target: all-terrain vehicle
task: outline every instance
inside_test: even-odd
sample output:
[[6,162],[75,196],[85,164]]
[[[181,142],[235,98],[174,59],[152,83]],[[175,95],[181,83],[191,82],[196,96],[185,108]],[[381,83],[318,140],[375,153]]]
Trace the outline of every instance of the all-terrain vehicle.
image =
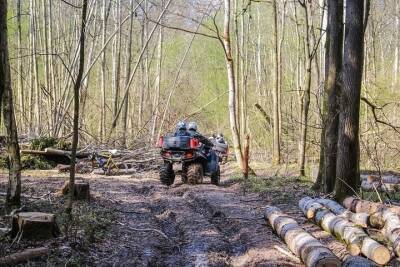
[[181,177],[183,183],[195,184],[202,183],[204,176],[209,176],[213,185],[218,185],[220,180],[220,170],[217,153],[211,149],[204,146],[197,138],[189,136],[166,136],[159,139],[159,146],[161,149],[161,155],[165,163],[160,168],[160,182],[168,186],[173,184],[175,179],[175,173],[173,167],[174,164],[181,164]]
[[214,140],[212,141],[214,145],[213,148],[216,152],[218,156],[219,160],[220,163],[221,161],[221,164],[225,164],[228,160],[228,144],[225,142],[220,142],[216,139],[212,139]]

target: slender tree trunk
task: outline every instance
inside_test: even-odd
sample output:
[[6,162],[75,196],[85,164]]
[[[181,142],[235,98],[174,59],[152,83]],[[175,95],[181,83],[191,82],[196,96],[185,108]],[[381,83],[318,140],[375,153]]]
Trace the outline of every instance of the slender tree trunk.
[[18,45],[17,55],[19,59],[18,60],[18,96],[19,100],[20,120],[20,129],[24,129],[26,120],[25,117],[25,103],[24,80],[23,82],[24,76],[23,72],[22,45],[22,32],[21,11],[21,0],[17,0],[17,16],[18,40],[17,47]]
[[[139,88],[139,96],[138,115],[138,119],[137,124],[139,130],[142,127],[143,117],[144,94],[145,82],[145,77],[144,79],[145,73],[145,68],[143,60],[140,63],[140,72],[141,76]],[[144,18],[143,19],[141,27],[141,37],[140,41],[141,45],[141,49],[144,49],[145,36],[144,35],[144,23],[145,25]]]
[[[57,113],[56,112],[56,108],[58,96],[57,92],[56,81],[55,60],[54,61],[53,56],[49,56],[49,66],[50,70],[49,71],[51,84],[50,82],[50,88],[51,88],[50,92],[52,100],[51,120],[52,130],[53,128],[52,133],[54,133]],[[48,20],[49,22],[47,26],[48,28],[48,41],[47,39],[49,49],[51,50],[48,52],[52,53],[54,45],[53,27],[54,21],[52,13],[53,11],[53,1],[49,1],[48,6]]]
[[327,63],[325,87],[325,91],[326,115],[324,124],[325,128],[324,147],[324,169],[323,178],[324,192],[329,193],[333,191],[335,183],[336,175],[337,148],[339,116],[339,105],[340,89],[339,76],[341,69],[343,53],[343,0],[328,0],[328,23],[329,23],[327,35]]
[[[242,12],[241,8],[239,6],[239,1],[241,0],[233,0],[234,2],[234,11],[233,9],[234,17],[234,21],[235,43],[235,58],[238,59],[235,65],[235,69],[234,72],[236,73],[235,80],[235,86],[236,90],[235,97],[235,101],[237,104],[235,107],[236,111],[235,110],[236,114],[240,114],[240,106],[238,103],[240,102],[240,88],[241,84],[240,82],[241,76],[240,78],[241,73],[240,70],[241,66],[241,62],[240,58],[242,57],[242,51],[240,39],[239,24],[239,18],[243,17],[238,15]],[[236,122],[239,134],[241,131],[239,116],[237,116],[236,121]],[[239,136],[239,143],[240,141],[240,134]]]
[[[325,167],[324,161],[325,153],[325,125],[327,109],[327,105],[325,89],[323,88],[320,95],[322,100],[320,115],[321,115],[321,126],[320,141],[319,162],[319,166],[318,173],[316,181],[313,186],[313,189],[320,190],[322,187],[324,177]],[[328,50],[329,45],[328,38],[325,36],[329,34],[328,21],[328,12],[323,9],[321,19],[321,26],[320,33],[321,43],[325,43],[325,47],[321,45],[320,52],[320,66],[325,68],[321,70],[322,74],[321,76],[324,76],[324,84],[327,79],[328,61],[329,63]],[[325,9],[328,4],[325,0],[319,0],[319,5]],[[326,35],[322,33],[326,31]]]
[[7,1],[5,0],[0,1],[0,109],[2,105],[2,111],[7,137],[6,141],[7,145],[7,151],[10,164],[8,186],[7,190],[6,205],[9,210],[20,206],[21,182],[20,175],[21,177],[21,167],[19,150],[17,128],[14,111],[13,102],[13,95],[11,85],[11,77],[8,50],[7,14]]
[[310,103],[310,96],[312,77],[312,62],[313,58],[311,44],[311,37],[312,23],[310,11],[311,9],[311,3],[305,2],[304,9],[305,13],[306,27],[305,53],[306,59],[306,68],[304,90],[303,102],[302,104],[303,108],[301,114],[300,138],[299,145],[299,156],[298,160],[299,168],[299,172],[301,176],[305,176],[305,158],[307,142],[308,118],[309,109]]
[[[134,16],[131,16],[130,21],[128,43],[126,50],[127,58],[125,76],[126,76],[125,85],[127,85],[129,81],[129,77],[131,72],[132,54],[133,32],[133,28]],[[127,146],[127,134],[128,116],[129,98],[129,94],[128,96],[124,101],[123,103],[124,107],[122,121],[123,132],[122,133],[122,146],[125,147]],[[134,8],[134,2],[135,1],[131,0],[131,10],[135,9]]]
[[347,196],[351,195],[358,190],[360,184],[359,167],[359,119],[360,97],[362,78],[363,61],[364,29],[363,21],[364,9],[364,5],[363,1],[355,0],[346,0],[346,7],[344,57],[343,56],[342,79],[342,89],[340,101],[339,133],[338,136],[338,151],[336,171],[335,197],[340,200]]
[[34,115],[35,121],[35,134],[40,135],[41,112],[40,111],[41,96],[39,86],[39,76],[38,67],[37,54],[36,56],[37,50],[37,36],[36,32],[38,29],[37,25],[36,6],[36,0],[31,0],[30,10],[31,22],[31,30],[30,34],[31,38],[32,60],[32,68],[34,80],[33,79],[34,96],[35,102],[34,107],[35,117]]
[[74,84],[74,103],[73,126],[73,133],[71,155],[70,177],[69,184],[69,198],[67,204],[66,212],[70,215],[72,211],[72,207],[74,196],[75,170],[76,152],[78,144],[79,130],[79,103],[80,97],[79,93],[82,81],[84,68],[85,56],[85,35],[88,0],[83,0],[82,9],[81,27],[79,40],[79,59],[78,74]]
[[[286,6],[287,0],[281,1],[283,2],[281,15],[280,18],[280,23],[278,22],[277,26],[281,28],[278,31],[278,35],[280,35],[278,43],[279,43],[278,48],[278,67],[279,65],[278,72],[278,84],[279,88],[278,93],[278,108],[279,126],[279,130],[280,142],[282,142],[282,96],[283,74],[283,55],[282,55],[284,40],[285,40],[286,10]],[[279,15],[279,11],[277,14]]]
[[47,0],[42,0],[43,19],[42,21],[43,35],[43,39],[42,44],[44,48],[44,74],[45,86],[45,90],[47,93],[47,97],[46,101],[47,107],[47,112],[45,113],[47,116],[48,132],[52,132],[52,116],[51,118],[52,110],[52,98],[51,93],[52,89],[50,85],[51,84],[50,65],[49,59],[50,59],[49,53],[48,38],[49,40],[48,27],[49,21],[48,19]]
[[117,0],[116,3],[116,20],[117,22],[115,28],[116,26],[116,31],[118,32],[116,37],[114,51],[115,58],[114,59],[114,82],[114,103],[113,116],[115,116],[118,111],[119,101],[120,82],[121,58],[121,43],[122,39],[121,18],[121,0]]
[[280,164],[281,160],[281,137],[279,133],[280,132],[279,127],[280,123],[279,110],[280,105],[279,101],[280,97],[279,98],[280,90],[280,73],[279,68],[280,70],[279,53],[280,53],[279,48],[279,41],[278,37],[279,33],[278,18],[278,7],[277,0],[273,0],[274,25],[274,29],[275,59],[275,82],[273,92],[272,94],[273,98],[273,164]]
[[[151,135],[151,140],[150,144],[153,144],[156,136],[156,131],[157,123],[160,112],[159,103],[161,88],[162,68],[163,46],[164,34],[164,30],[162,26],[160,26],[159,32],[158,53],[157,70],[157,74],[155,86],[155,94],[153,104],[154,109],[153,114],[152,124]],[[161,1],[161,10],[163,7],[163,1]]]
[[[106,58],[106,50],[105,48],[102,52],[101,65],[101,109],[99,131],[100,142],[103,142],[105,137],[106,113]],[[103,21],[102,36],[102,44],[103,48],[106,44],[107,24],[108,17],[107,6],[107,0],[103,0],[103,12],[102,17]]]
[[243,161],[243,157],[240,144],[239,137],[239,133],[237,125],[236,100],[235,76],[234,73],[234,64],[232,56],[231,44],[230,37],[230,0],[224,0],[224,28],[223,43],[225,54],[229,92],[229,114],[233,145],[234,150],[236,159],[242,170],[244,170]]
[[395,1],[395,42],[395,46],[393,70],[393,82],[392,86],[393,90],[397,85],[398,81],[399,68],[400,60],[399,50],[400,42],[400,28],[399,30],[400,24],[400,6],[399,1]]

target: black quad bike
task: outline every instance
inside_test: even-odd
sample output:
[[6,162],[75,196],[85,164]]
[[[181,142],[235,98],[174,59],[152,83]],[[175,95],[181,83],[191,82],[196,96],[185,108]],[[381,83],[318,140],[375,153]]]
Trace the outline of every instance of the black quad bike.
[[220,180],[220,170],[217,153],[211,149],[204,146],[197,138],[188,136],[166,136],[159,139],[159,146],[161,149],[161,155],[165,163],[160,168],[160,179],[161,183],[168,186],[173,184],[175,179],[175,173],[173,168],[173,164],[181,164],[182,169],[181,172],[182,183],[194,184],[203,183],[203,176],[209,176],[213,185],[218,185]]
[[228,162],[228,153],[229,151],[228,144],[224,142],[219,142],[219,141],[214,139],[213,141],[212,141],[214,145],[213,148],[218,156],[220,164],[224,164]]

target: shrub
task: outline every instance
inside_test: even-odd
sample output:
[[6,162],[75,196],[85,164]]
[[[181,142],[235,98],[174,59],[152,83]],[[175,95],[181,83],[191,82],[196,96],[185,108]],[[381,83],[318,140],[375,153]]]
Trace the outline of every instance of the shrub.
[[41,137],[33,139],[30,142],[31,149],[36,150],[43,150],[46,148],[50,147],[54,147],[57,143],[57,139],[52,137]]

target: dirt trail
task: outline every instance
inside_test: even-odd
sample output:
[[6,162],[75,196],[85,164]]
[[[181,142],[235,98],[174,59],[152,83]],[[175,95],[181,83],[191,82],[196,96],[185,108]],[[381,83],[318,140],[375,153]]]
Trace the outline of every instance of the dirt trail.
[[[146,172],[133,177],[124,176],[114,177],[84,176],[90,181],[93,202],[114,213],[114,222],[109,230],[109,237],[91,247],[86,256],[90,265],[97,266],[262,266],[302,266],[301,262],[289,252],[287,247],[272,231],[263,218],[263,210],[265,206],[274,202],[274,197],[268,194],[244,193],[240,183],[230,180],[226,165],[222,174],[222,185],[218,187],[208,183],[192,186],[180,183],[180,176],[176,177],[175,185],[168,187],[159,183],[157,172]],[[327,244],[340,256],[344,256],[344,247],[311,224],[307,224],[297,208],[298,195],[294,196],[290,201],[278,206],[293,216],[317,237]],[[37,188],[44,185],[45,191],[61,187],[64,178],[24,178],[23,185],[28,188]],[[0,184],[6,185],[3,177]]]
[[[239,184],[231,181],[226,174],[222,174],[222,186],[218,187],[210,184],[191,186],[177,182],[171,187],[167,187],[160,184],[156,173],[147,173],[146,178],[124,180],[120,178],[110,178],[110,188],[104,187],[104,179],[94,188],[99,197],[113,199],[114,207],[118,212],[118,222],[113,228],[114,236],[101,246],[104,250],[96,265],[108,265],[113,262],[117,265],[152,266],[303,266],[299,260],[282,252],[289,250],[266,224],[263,218],[263,208],[269,204],[268,197],[253,193],[245,195]],[[343,252],[343,247],[330,240],[331,246],[336,247],[339,253]],[[316,236],[321,235],[321,231],[308,225],[315,232]],[[300,217],[298,211],[290,211],[296,217]],[[288,206],[280,206],[286,210]],[[98,257],[100,251],[96,251]]]

